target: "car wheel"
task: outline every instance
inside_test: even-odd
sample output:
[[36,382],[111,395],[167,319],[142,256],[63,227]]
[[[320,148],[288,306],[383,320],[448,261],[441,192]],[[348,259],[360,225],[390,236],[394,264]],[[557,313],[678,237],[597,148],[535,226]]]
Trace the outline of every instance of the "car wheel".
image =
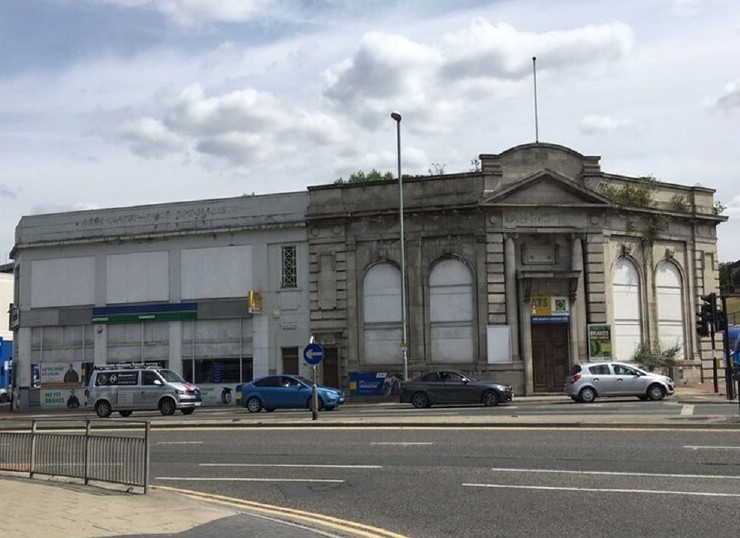
[[663,399],[665,395],[665,389],[661,385],[657,384],[653,384],[648,388],[647,395],[650,399],[655,401],[659,401]]
[[257,413],[261,411],[262,407],[261,401],[256,397],[252,397],[247,400],[246,405],[247,410],[251,413]]
[[95,406],[95,410],[97,414],[100,418],[106,418],[110,416],[112,412],[112,409],[110,403],[104,400],[97,402]]
[[162,415],[167,416],[173,415],[176,410],[176,406],[174,401],[170,398],[166,398],[161,401],[159,405],[159,409]]
[[119,415],[123,417],[127,417],[131,416],[132,412],[131,410],[126,410],[122,411],[119,411]]
[[195,408],[182,408],[181,411],[183,415],[190,415],[194,412]]
[[[325,408],[324,403],[321,397],[318,397],[318,409],[320,410],[324,410]],[[313,411],[313,402],[312,404],[313,399],[314,398],[310,397],[307,402],[307,408],[312,411]]]
[[492,390],[487,390],[482,396],[482,403],[486,406],[495,406],[499,405],[500,401],[499,395],[496,391]]
[[411,402],[415,408],[425,408],[430,406],[430,401],[428,397],[425,393],[421,392],[417,392],[412,395]]
[[579,393],[579,401],[586,403],[591,403],[595,400],[597,396],[596,392],[593,388],[589,387],[584,387]]
[[9,400],[9,396],[7,393],[3,393],[1,394],[0,395],[0,403],[7,403]]

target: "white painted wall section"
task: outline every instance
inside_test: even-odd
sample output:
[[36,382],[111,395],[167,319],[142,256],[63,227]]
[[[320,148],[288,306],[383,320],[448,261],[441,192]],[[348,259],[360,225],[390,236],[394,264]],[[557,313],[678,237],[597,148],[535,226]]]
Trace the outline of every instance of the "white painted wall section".
[[247,293],[253,287],[253,258],[251,246],[230,246],[182,250],[181,254],[182,296],[184,300],[193,299],[238,297],[246,297]]
[[95,267],[95,257],[80,257],[74,258],[39,260],[31,261],[31,308],[66,306],[89,305],[94,304]]
[[158,252],[134,253],[106,256],[106,304],[158,301],[167,301],[169,297],[169,252]]

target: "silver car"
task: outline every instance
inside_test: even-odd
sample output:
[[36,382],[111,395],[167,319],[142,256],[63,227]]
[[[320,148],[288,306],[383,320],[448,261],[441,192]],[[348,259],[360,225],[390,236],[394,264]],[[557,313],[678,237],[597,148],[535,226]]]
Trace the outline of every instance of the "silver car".
[[597,397],[634,396],[642,400],[661,400],[667,395],[674,394],[675,388],[673,380],[666,376],[645,371],[633,365],[615,362],[603,362],[574,365],[566,379],[565,391],[574,401],[589,403],[594,401]]

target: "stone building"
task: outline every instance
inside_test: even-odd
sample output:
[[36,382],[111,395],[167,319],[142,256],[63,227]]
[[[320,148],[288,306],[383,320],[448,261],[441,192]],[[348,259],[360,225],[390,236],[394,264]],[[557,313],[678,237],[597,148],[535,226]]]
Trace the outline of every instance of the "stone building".
[[[564,146],[540,143],[517,146],[502,153],[480,155],[480,171],[404,179],[404,225],[408,331],[405,349],[409,377],[430,368],[447,367],[510,383],[518,394],[560,391],[572,363],[605,357],[630,361],[639,345],[670,347],[678,344],[682,378],[698,380],[711,372],[710,344],[696,336],[694,324],[699,295],[718,289],[716,226],[725,220],[714,207],[713,190],[603,173],[598,157],[582,155]],[[401,373],[403,366],[399,189],[396,181],[309,187],[310,200],[307,214],[312,335],[337,357],[342,380],[357,372]]]
[[[10,256],[15,260],[15,298],[11,324],[14,332],[17,404],[21,407],[64,407],[68,392],[81,389],[87,372],[97,363],[146,362],[168,367],[200,386],[206,404],[230,403],[225,390],[258,376],[277,372],[308,373],[298,355],[308,341],[308,260],[305,215],[308,199],[307,192],[293,193],[30,216],[23,216],[16,229],[16,244]],[[74,369],[72,378],[64,373]]]
[[[166,365],[202,387],[207,404],[226,403],[222,389],[269,373],[310,373],[300,354],[312,335],[325,349],[318,371],[320,382],[351,389],[352,374],[402,374],[405,354],[409,375],[440,366],[511,383],[518,394],[560,391],[572,363],[603,358],[630,360],[639,344],[679,346],[683,378],[698,380],[712,373],[711,343],[695,334],[694,315],[700,295],[717,290],[716,226],[726,218],[717,214],[712,190],[602,173],[598,157],[584,156],[566,147],[539,143],[515,147],[497,155],[480,155],[481,171],[404,179],[405,288],[407,292],[407,345],[401,349],[403,326],[398,181],[308,187],[308,191],[23,217],[17,226],[14,250],[14,304],[11,314],[17,378],[15,390],[20,407],[64,407],[65,392],[81,388],[85,373],[95,364],[145,361]],[[67,381],[70,368],[81,372],[81,381]]]

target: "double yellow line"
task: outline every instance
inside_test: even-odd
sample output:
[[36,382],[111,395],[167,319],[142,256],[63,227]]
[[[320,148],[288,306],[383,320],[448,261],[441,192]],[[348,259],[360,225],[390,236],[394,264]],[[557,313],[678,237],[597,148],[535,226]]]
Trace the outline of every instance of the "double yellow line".
[[362,538],[409,538],[403,535],[384,529],[320,514],[271,505],[189,490],[164,486],[151,486],[152,489],[175,492],[194,498],[225,505],[251,512],[270,516],[288,523],[303,522],[312,527],[319,527],[331,529],[345,533],[349,533]]

